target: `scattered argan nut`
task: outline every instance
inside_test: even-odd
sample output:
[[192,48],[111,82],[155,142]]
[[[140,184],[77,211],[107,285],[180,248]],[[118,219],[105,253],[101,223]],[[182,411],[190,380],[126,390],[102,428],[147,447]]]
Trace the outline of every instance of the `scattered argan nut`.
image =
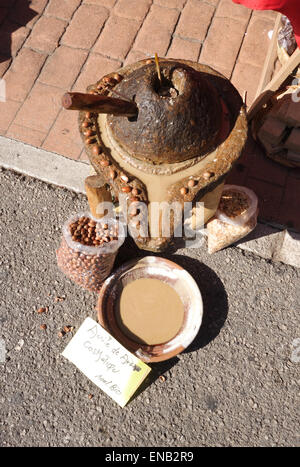
[[113,76],[114,79],[118,82],[122,81],[123,77],[123,76],[117,73],[116,72]]
[[63,331],[59,331],[58,333],[58,337],[62,338],[63,336],[64,338],[65,332]]
[[132,194],[133,196],[137,196],[140,192],[140,190],[136,188],[133,188],[132,190]]
[[100,163],[100,164],[102,167],[106,167],[110,165],[110,161],[105,159],[106,160],[102,160]]
[[98,145],[94,145],[92,149],[93,154],[98,155],[99,155],[101,151],[100,150],[100,146]]
[[54,300],[56,301],[54,302],[61,302],[65,300],[65,297],[61,297],[57,296],[57,298],[56,296]]
[[42,307],[38,309],[37,312],[38,313],[40,314],[41,313],[47,312],[48,311],[48,307]]
[[151,59],[147,59],[146,62],[146,64],[151,64],[152,62],[152,60]]
[[91,112],[86,112],[85,117],[87,118],[91,118],[92,114]]
[[124,181],[126,184],[129,180],[128,176],[124,175],[126,174],[122,174],[120,177],[122,181]]
[[188,188],[182,187],[180,190],[181,195],[183,195],[187,194],[188,190],[186,189]]
[[91,123],[87,121],[83,121],[82,126],[84,128],[86,128],[90,126],[91,124]]
[[47,329],[47,325],[45,324],[41,324],[40,327],[42,330],[46,330]]
[[115,170],[111,169],[109,173],[110,178],[113,180],[116,178],[116,174],[117,175]]
[[84,134],[86,136],[90,136],[94,135],[94,134],[93,130],[89,129],[85,131]]
[[125,186],[121,188],[122,192],[126,193],[130,193],[132,189],[131,188],[130,186]]
[[88,394],[88,398],[91,400],[93,398],[93,394]]
[[193,187],[196,185],[196,181],[194,179],[190,179],[188,182],[188,187],[192,188]]
[[159,379],[161,382],[165,382],[166,381],[166,377],[164,375],[160,375],[159,378]]
[[208,172],[204,172],[203,177],[205,180],[208,180],[215,175],[214,174],[213,172],[206,171]]
[[89,144],[90,144],[95,141],[95,137],[87,137],[85,140],[86,143]]

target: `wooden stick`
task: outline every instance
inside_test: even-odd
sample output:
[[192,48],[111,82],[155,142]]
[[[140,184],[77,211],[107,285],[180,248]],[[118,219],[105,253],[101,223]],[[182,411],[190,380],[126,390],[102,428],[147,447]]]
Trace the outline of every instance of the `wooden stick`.
[[255,99],[260,95],[270,80],[276,58],[277,58],[277,50],[278,32],[280,27],[281,21],[281,15],[282,14],[278,13],[275,23],[272,37],[264,64],[256,94]]
[[162,81],[160,68],[159,61],[157,53],[155,53],[155,60],[156,68],[159,80],[161,85],[162,85]]
[[138,111],[137,105],[132,101],[127,101],[117,98],[105,96],[83,93],[69,92],[65,93],[62,99],[62,104],[64,108],[70,110],[87,111],[91,111],[97,113],[102,113],[132,117],[137,115]]
[[94,175],[86,177],[85,182],[85,188],[88,200],[90,211],[93,217],[98,218],[102,218],[106,213],[100,214],[97,209],[99,205],[104,202],[112,202],[111,192],[106,188],[104,180],[100,175]]
[[272,79],[269,84],[265,87],[263,91],[255,100],[252,104],[247,115],[249,121],[254,117],[264,104],[266,104],[273,93],[278,90],[283,83],[294,70],[294,69],[298,67],[300,63],[300,50],[298,47],[290,57],[286,63]]

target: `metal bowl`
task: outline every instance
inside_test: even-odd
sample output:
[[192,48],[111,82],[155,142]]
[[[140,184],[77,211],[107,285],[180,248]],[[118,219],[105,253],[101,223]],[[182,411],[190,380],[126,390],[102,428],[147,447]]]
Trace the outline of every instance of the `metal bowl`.
[[[98,319],[100,324],[127,349],[133,353],[144,362],[157,362],[169,359],[180,353],[189,346],[196,336],[198,332],[202,321],[203,307],[201,294],[196,283],[189,273],[180,266],[173,262],[160,257],[147,256],[141,259],[136,259],[123,265],[117,270],[105,281],[101,287],[97,304]],[[172,287],[178,295],[183,304],[184,312],[183,322],[179,331],[172,339],[167,342],[155,345],[149,345],[140,343],[125,335],[118,323],[116,316],[116,304],[125,286],[131,282],[142,278],[148,278],[160,280]]]

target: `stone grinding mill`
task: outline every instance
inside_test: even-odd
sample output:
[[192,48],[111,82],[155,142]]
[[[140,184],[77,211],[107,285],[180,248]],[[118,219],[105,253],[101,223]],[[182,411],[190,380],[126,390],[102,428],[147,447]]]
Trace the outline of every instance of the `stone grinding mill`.
[[[131,224],[136,225],[134,239],[139,248],[156,252],[163,251],[173,240],[177,220],[171,217],[170,234],[163,236],[162,211],[158,220],[159,226],[155,234],[151,230],[151,204],[156,203],[178,203],[183,207],[186,202],[194,203],[201,201],[205,223],[214,215],[219,203],[225,178],[242,152],[247,136],[247,126],[246,111],[239,93],[225,77],[207,66],[185,60],[159,59],[159,73],[154,59],[147,59],[129,65],[103,77],[95,84],[88,87],[87,94],[67,93],[62,100],[65,108],[79,110],[79,129],[91,164],[108,189],[107,199],[119,200],[121,194],[125,197]],[[145,235],[141,230],[139,202],[149,207],[147,212],[149,229]]]

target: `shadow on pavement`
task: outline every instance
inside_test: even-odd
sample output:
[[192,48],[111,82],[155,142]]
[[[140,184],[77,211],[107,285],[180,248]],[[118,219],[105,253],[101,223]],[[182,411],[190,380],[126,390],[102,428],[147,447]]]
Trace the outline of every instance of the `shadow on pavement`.
[[9,59],[12,58],[12,40],[11,38],[12,34],[20,28],[24,26],[39,13],[30,8],[31,0],[0,0],[0,63]]

